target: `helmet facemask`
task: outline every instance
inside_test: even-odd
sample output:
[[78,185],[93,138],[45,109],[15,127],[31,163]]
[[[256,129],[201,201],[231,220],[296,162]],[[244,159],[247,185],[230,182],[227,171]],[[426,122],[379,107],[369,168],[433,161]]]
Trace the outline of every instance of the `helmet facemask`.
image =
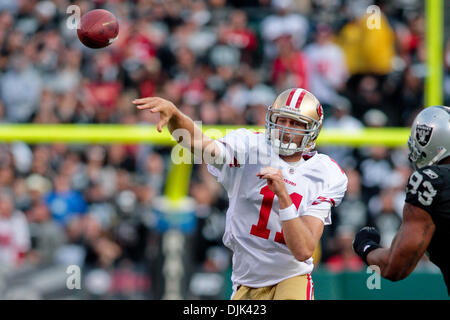
[[413,138],[409,136],[408,143],[408,147],[409,151],[408,158],[415,170],[416,170],[422,166],[421,163],[423,161],[423,157],[422,154],[417,146],[417,144]]

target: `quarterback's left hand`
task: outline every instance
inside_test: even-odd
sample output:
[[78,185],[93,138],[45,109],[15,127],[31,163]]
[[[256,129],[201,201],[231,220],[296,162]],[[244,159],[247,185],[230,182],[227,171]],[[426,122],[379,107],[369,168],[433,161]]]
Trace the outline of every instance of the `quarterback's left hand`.
[[279,197],[286,195],[288,195],[285,185],[284,179],[281,170],[271,167],[265,167],[256,175],[261,179],[267,179],[267,183],[269,188],[273,193]]

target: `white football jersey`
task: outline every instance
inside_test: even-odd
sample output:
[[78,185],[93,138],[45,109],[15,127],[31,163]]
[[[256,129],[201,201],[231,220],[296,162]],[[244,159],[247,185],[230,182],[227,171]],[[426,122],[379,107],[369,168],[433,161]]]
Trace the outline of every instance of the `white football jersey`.
[[208,165],[208,169],[226,189],[229,199],[229,206],[226,216],[226,227],[223,239],[224,244],[233,251],[233,265],[232,278],[233,286],[242,285],[253,287],[261,287],[275,284],[285,279],[298,275],[311,273],[314,267],[312,257],[302,263],[294,257],[284,240],[281,221],[278,214],[279,210],[278,198],[269,190],[266,179],[260,179],[255,175],[266,166],[276,167],[282,170],[287,189],[301,216],[307,215],[317,217],[326,225],[331,223],[331,207],[340,203],[347,189],[347,177],[341,168],[327,156],[316,152],[306,156],[296,164],[290,164],[282,160],[265,141],[265,135],[244,129],[237,129],[216,142],[227,155],[227,161],[223,164]]

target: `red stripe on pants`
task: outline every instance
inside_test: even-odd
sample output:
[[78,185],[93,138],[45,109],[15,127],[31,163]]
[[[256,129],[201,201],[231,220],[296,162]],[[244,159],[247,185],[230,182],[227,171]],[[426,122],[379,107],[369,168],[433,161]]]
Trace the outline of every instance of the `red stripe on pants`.
[[306,300],[311,300],[311,291],[312,289],[311,278],[310,274],[307,274],[307,280],[308,280],[306,296]]

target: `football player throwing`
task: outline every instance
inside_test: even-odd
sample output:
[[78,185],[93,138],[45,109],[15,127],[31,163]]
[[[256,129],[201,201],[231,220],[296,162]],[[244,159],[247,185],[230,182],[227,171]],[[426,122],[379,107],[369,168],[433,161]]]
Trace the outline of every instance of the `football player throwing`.
[[171,134],[178,129],[185,129],[190,137],[177,141],[183,146],[190,149],[194,154],[211,155],[211,157],[203,156],[203,160],[208,163],[208,169],[226,189],[229,199],[223,243],[233,251],[232,265],[233,299],[314,299],[311,275],[314,265],[312,256],[323,232],[324,226],[331,223],[331,208],[338,205],[344,196],[347,186],[347,177],[337,163],[329,157],[313,150],[323,122],[323,111],[320,103],[313,94],[301,88],[294,88],[282,92],[268,109],[266,114],[265,135],[242,128],[234,131],[216,141],[203,134],[190,118],[183,114],[169,101],[155,97],[134,100],[138,109],[148,109],[152,112],[159,112],[160,120],[157,126],[159,132],[166,123]]

